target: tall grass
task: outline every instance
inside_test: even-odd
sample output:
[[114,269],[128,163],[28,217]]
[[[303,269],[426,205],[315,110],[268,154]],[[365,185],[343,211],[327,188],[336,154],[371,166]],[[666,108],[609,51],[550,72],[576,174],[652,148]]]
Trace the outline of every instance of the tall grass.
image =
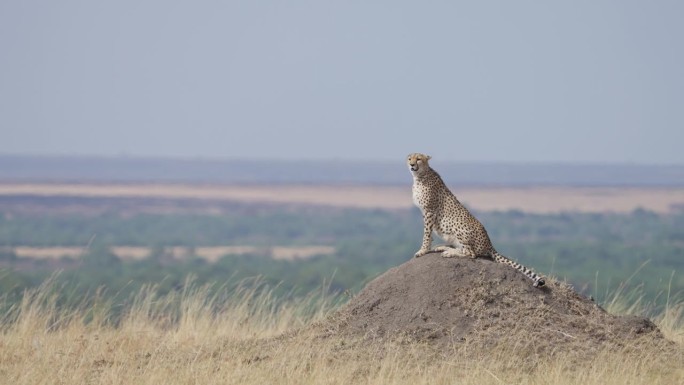
[[[655,318],[660,327],[680,344],[667,352],[658,348],[636,351],[625,345],[624,351],[606,350],[590,361],[574,362],[561,355],[542,359],[517,355],[510,346],[503,345],[488,351],[477,350],[467,345],[436,349],[424,344],[399,340],[373,344],[337,336],[323,338],[314,333],[292,332],[322,320],[336,308],[341,298],[326,296],[326,289],[303,297],[275,298],[272,288],[255,278],[220,288],[196,285],[190,280],[177,292],[160,295],[155,286],[147,286],[126,301],[119,303],[108,300],[100,293],[64,304],[59,302],[59,287],[52,281],[25,293],[17,305],[4,304],[7,310],[0,320],[0,383],[15,384],[299,384],[307,383],[340,384],[362,383],[367,384],[627,384],[682,383],[684,379],[683,302],[674,302]],[[645,307],[621,304],[620,311],[641,311]]]
[[[668,339],[684,344],[684,292],[671,293],[672,283],[675,273],[672,271],[666,291],[659,293],[656,298],[647,298],[644,293],[643,284],[632,285],[631,281],[649,261],[645,261],[627,280],[620,283],[614,290],[605,292],[600,301],[605,309],[612,314],[623,315],[634,315],[647,316],[653,320]],[[664,301],[659,301],[660,297],[664,297]]]

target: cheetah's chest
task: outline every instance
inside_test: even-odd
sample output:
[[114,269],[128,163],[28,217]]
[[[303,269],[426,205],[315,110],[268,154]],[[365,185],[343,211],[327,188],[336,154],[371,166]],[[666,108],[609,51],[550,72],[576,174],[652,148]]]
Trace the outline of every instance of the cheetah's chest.
[[427,200],[428,188],[422,183],[414,182],[412,189],[412,197],[414,204],[424,212],[427,204]]

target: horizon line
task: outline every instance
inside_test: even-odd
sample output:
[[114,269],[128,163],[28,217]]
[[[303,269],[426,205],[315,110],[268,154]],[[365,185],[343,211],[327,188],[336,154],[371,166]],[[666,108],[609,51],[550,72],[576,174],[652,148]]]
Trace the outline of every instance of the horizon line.
[[[162,155],[116,154],[68,154],[46,153],[41,154],[27,153],[10,153],[0,152],[0,158],[64,159],[82,159],[116,161],[136,160],[141,161],[171,161],[194,162],[217,162],[273,163],[277,162],[294,163],[313,163],[317,162],[330,163],[350,163],[371,162],[377,164],[391,164],[404,161],[404,156],[400,156],[395,160],[384,158],[360,158],[356,159],[336,157],[322,158],[297,158],[257,157],[247,158],[243,156],[184,156]],[[477,165],[509,165],[534,166],[538,165],[551,166],[619,166],[642,167],[684,167],[684,163],[651,163],[628,161],[580,161],[558,160],[462,160],[446,159],[437,162],[447,164]]]

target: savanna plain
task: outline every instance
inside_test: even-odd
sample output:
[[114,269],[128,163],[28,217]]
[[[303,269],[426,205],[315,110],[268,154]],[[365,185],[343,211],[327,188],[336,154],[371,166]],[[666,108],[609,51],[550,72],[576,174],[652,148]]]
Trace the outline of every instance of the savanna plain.
[[[471,301],[466,312],[482,309],[483,313],[475,316],[467,338],[449,340],[416,330],[412,333],[345,332],[346,325],[360,325],[358,318],[380,304],[364,305],[368,287],[390,268],[403,269],[436,260],[409,261],[420,240],[420,215],[408,207],[326,206],[320,190],[315,204],[268,200],[258,201],[216,197],[102,194],[39,194],[23,190],[0,194],[0,289],[0,383],[15,384],[354,384],[684,384],[684,283],[680,274],[684,253],[684,214],[674,206],[682,202],[676,197],[666,205],[651,208],[638,204],[606,213],[595,209],[530,211],[510,207],[499,210],[472,205],[499,250],[549,276],[549,291],[541,293],[502,269],[499,276],[481,278],[476,291],[463,288],[461,297]],[[613,338],[609,327],[594,325],[602,334],[592,334],[592,323],[572,323],[572,329],[557,328],[544,314],[554,293],[577,293],[577,301],[605,309],[609,315],[647,317],[658,327],[651,331],[634,330],[629,338]],[[537,317],[528,321],[557,337],[544,341],[521,325],[492,340],[490,331],[509,321],[495,306],[522,306]],[[470,269],[494,269],[487,262],[449,261],[455,272]],[[44,258],[16,250],[82,250]],[[276,258],[275,250],[314,250],[294,257]],[[127,259],[116,253],[124,247],[137,249],[139,256]],[[429,314],[422,312],[409,322],[432,322]],[[436,314],[448,305],[441,302],[425,307]],[[225,255],[203,256],[205,250],[222,250]],[[584,345],[578,333],[592,337],[592,345]],[[582,320],[581,310],[572,309],[577,320]]]

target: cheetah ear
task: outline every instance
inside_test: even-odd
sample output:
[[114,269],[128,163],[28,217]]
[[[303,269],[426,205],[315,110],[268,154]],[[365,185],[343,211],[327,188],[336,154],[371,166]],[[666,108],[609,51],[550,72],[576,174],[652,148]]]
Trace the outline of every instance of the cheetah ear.
[[429,160],[431,159],[431,156],[427,155],[426,154],[426,159]]

